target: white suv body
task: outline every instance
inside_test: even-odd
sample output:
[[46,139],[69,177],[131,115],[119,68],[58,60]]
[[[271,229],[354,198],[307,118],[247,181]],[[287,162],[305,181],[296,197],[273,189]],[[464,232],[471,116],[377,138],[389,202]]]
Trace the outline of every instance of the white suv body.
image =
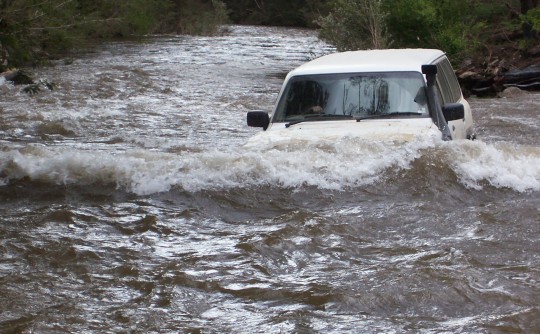
[[459,84],[449,61],[443,51],[431,49],[390,49],[344,52],[324,56],[304,64],[289,73],[284,82],[271,116],[262,111],[252,111],[247,114],[248,126],[262,127],[265,131],[256,136],[273,139],[354,136],[359,136],[375,140],[411,140],[419,136],[439,136],[445,140],[460,139],[474,139],[473,120],[470,107],[462,94]]

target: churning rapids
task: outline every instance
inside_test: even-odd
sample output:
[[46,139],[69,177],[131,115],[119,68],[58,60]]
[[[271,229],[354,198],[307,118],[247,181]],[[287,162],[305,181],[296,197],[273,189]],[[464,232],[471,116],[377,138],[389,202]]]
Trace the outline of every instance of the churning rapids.
[[273,146],[243,147],[248,138],[260,130],[245,126],[246,110],[271,109],[285,73],[308,59],[334,51],[306,30],[231,26],[227,34],[215,37],[154,36],[138,42],[109,43],[73,60],[40,70],[34,76],[57,83],[57,89],[30,96],[8,82],[0,82],[0,333],[508,333],[540,333],[540,95],[531,93],[511,98],[471,99],[479,140],[449,142],[420,140],[406,144],[366,142],[347,137],[338,141],[286,142]]

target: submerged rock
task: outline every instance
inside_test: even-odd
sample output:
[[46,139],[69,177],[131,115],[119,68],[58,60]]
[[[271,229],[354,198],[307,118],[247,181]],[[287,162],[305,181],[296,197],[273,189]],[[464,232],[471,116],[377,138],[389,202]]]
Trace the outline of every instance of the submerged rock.
[[528,92],[523,90],[519,88],[514,86],[515,87],[509,87],[503,90],[503,91],[499,93],[499,97],[506,98],[510,98],[521,97],[529,94]]

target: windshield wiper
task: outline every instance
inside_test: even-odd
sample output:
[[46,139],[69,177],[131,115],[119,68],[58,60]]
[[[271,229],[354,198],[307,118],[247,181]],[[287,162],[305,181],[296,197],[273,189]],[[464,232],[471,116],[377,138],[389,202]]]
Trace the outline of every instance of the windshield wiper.
[[310,114],[304,116],[304,119],[292,121],[286,124],[285,125],[286,128],[290,127],[290,126],[304,122],[315,121],[326,120],[330,119],[337,120],[341,120],[352,119],[353,117],[352,115],[348,115],[328,114]]
[[373,119],[377,119],[390,118],[396,116],[427,116],[427,114],[418,112],[391,112],[393,113],[389,113],[379,114],[356,118],[356,121],[359,122],[363,120]]

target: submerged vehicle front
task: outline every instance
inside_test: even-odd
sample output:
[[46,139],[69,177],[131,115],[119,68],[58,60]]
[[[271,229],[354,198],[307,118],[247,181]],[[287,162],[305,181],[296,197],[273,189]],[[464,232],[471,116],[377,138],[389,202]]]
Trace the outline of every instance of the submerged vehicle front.
[[[359,136],[375,140],[403,140],[408,141],[419,136],[426,137],[441,137],[445,140],[463,138],[472,135],[472,117],[469,106],[464,99],[458,86],[459,95],[451,89],[445,89],[444,85],[458,84],[453,71],[449,74],[441,64],[448,61],[442,51],[432,50],[407,49],[405,50],[382,50],[347,52],[322,57],[301,66],[288,74],[278,97],[277,103],[271,117],[266,112],[248,112],[248,125],[263,127],[266,131],[259,136],[279,140],[285,138],[335,137],[344,136]],[[450,90],[455,96],[445,97],[445,90]],[[446,78],[451,74],[455,78]],[[446,103],[445,98],[451,100]]]

